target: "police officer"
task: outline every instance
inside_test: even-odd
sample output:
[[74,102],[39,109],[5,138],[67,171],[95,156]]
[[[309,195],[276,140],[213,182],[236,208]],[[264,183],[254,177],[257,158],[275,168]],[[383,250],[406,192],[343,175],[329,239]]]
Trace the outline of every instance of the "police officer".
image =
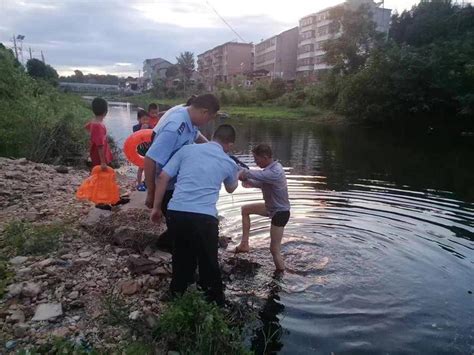
[[[155,136],[151,146],[146,154],[144,168],[147,191],[146,206],[153,209],[153,205],[155,190],[155,179],[160,173],[162,168],[175,153],[183,146],[194,143],[206,143],[207,139],[199,132],[198,127],[203,126],[215,118],[220,107],[218,99],[213,94],[204,94],[193,99],[191,105],[187,107],[183,106],[174,107],[161,118],[155,129],[156,136]],[[161,207],[163,214],[166,215],[167,207],[168,203],[172,196],[174,188],[174,181],[170,181],[163,199]],[[165,233],[159,237],[159,245],[170,247],[170,240],[168,240],[168,235]]]
[[170,290],[173,295],[179,295],[185,292],[189,284],[193,283],[196,266],[199,266],[199,284],[207,295],[208,299],[222,305],[224,301],[223,286],[218,261],[218,224],[216,204],[218,200],[220,188],[223,182],[227,192],[231,193],[237,188],[239,167],[227,154],[231,149],[235,141],[236,134],[232,126],[225,124],[218,127],[214,133],[212,141],[205,144],[186,146],[181,149],[167,162],[158,178],[155,195],[155,205],[151,214],[151,220],[157,224],[162,218],[161,203],[168,183],[171,178],[177,177],[176,189],[169,203],[169,209],[166,216],[169,233],[173,242],[173,256],[172,260],[173,270]]

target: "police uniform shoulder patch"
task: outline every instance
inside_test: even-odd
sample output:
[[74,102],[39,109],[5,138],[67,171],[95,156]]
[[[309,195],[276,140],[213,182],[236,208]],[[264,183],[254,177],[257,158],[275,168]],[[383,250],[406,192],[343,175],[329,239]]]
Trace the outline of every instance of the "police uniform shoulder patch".
[[178,134],[181,135],[184,131],[186,124],[183,122],[179,127],[177,130]]

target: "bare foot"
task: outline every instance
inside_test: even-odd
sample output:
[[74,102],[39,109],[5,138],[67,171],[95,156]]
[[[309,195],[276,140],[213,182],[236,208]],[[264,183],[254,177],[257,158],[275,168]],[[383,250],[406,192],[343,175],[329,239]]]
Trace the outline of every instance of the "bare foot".
[[238,245],[235,249],[235,253],[248,253],[249,251],[249,246]]

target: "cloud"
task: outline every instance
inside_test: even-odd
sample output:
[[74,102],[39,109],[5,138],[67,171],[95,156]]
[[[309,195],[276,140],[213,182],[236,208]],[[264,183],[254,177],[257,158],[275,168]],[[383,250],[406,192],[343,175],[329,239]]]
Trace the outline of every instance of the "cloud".
[[[46,61],[62,73],[71,72],[77,68],[87,72],[97,71],[128,75],[132,73],[138,73],[145,58],[161,57],[173,62],[180,52],[191,51],[196,55],[227,41],[238,40],[237,36],[218,18],[211,6],[215,8],[225,19],[246,41],[258,43],[262,39],[267,38],[296,25],[299,17],[340,1],[338,0],[322,0],[315,4],[306,0],[293,0],[291,4],[259,0],[220,1],[170,0],[151,1],[137,0],[130,1],[114,0],[93,1],[85,0],[69,1],[45,0],[26,1],[11,0],[0,0],[0,41],[8,45],[13,34],[21,34],[26,36],[23,45],[24,51],[31,47],[36,58],[43,51]],[[408,3],[412,0],[399,0]]]

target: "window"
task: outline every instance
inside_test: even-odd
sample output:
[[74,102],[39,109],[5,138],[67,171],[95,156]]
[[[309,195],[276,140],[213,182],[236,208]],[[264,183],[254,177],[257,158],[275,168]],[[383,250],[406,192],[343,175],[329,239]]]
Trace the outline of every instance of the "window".
[[310,25],[313,23],[313,17],[309,17],[302,19],[300,23],[301,28],[302,27]]
[[326,26],[323,26],[319,28],[318,29],[318,36],[323,36],[327,34],[328,34],[328,25],[324,25]]
[[300,47],[298,52],[301,54],[301,53],[305,53],[312,52],[313,50],[313,45],[311,44],[306,44],[308,45],[304,45]]
[[312,65],[313,63],[313,58],[302,58],[304,59],[299,59],[297,63],[297,66],[305,66]]
[[300,37],[300,41],[307,39],[313,38],[314,36],[314,31],[310,30],[312,31],[308,31],[301,33]]
[[325,55],[322,55],[315,57],[315,64],[320,64],[325,63]]

